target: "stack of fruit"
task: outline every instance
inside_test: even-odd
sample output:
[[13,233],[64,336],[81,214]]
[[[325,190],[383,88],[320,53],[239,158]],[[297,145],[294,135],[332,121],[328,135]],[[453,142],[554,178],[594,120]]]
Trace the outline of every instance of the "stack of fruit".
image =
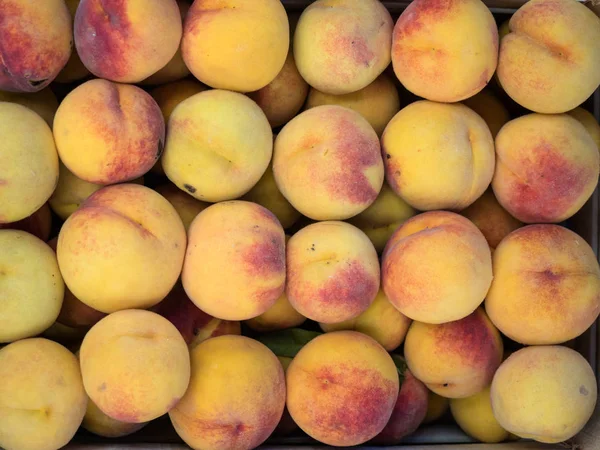
[[166,413],[180,437],[194,449],[252,449],[275,435],[305,434],[328,445],[393,444],[450,410],[459,427],[477,440],[495,442],[522,437],[550,443],[571,439],[592,416],[598,392],[593,369],[569,344],[595,322],[600,312],[600,267],[590,244],[563,225],[591,198],[599,178],[600,125],[582,106],[600,84],[600,19],[576,0],[530,0],[501,27],[481,0],[414,0],[395,22],[379,0],[316,0],[300,14],[288,16],[280,0],[123,0],[0,0],[0,344],[0,447],[10,450],[55,450],[67,444],[81,427],[103,437],[130,435]]

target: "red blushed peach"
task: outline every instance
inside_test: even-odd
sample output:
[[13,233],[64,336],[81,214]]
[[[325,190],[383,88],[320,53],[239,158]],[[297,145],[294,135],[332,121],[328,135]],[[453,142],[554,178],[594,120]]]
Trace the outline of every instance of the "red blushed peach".
[[293,308],[306,317],[325,324],[338,323],[358,317],[362,313],[372,304],[378,292],[380,275],[378,256],[369,238],[357,228],[347,223],[330,221],[312,224],[299,231],[289,239],[287,250],[287,274],[286,295]]
[[345,220],[363,211],[374,202],[383,185],[384,171],[378,136],[368,122],[358,113],[345,107],[325,105],[309,109],[291,120],[276,137],[273,160],[273,169],[275,180],[279,189],[296,210],[314,220]]
[[64,0],[46,0],[41,2],[34,0],[3,0],[0,5],[0,41],[2,45],[0,51],[0,90],[19,92],[37,92],[49,85],[68,61],[71,53],[73,34],[70,14]]
[[191,300],[201,309],[212,316],[226,320],[246,320],[256,317],[268,310],[276,301],[284,290],[285,278],[285,235],[280,223],[272,213],[258,204],[242,201],[230,201],[215,204],[202,211],[191,224],[188,234],[188,249],[185,259],[182,275],[183,286]]
[[41,208],[28,217],[17,222],[9,223],[4,224],[0,222],[0,229],[15,229],[25,231],[35,236],[44,241],[48,240],[50,236],[52,223],[52,215],[49,207],[46,202]]
[[69,170],[79,178],[92,183],[104,185],[130,181],[147,173],[161,155],[165,140],[165,126],[160,108],[152,97],[141,89],[135,86],[114,83],[105,80],[95,79],[82,84],[69,93],[61,103],[54,119],[54,136],[60,159]]
[[293,419],[303,431],[324,444],[335,446],[347,446],[358,445],[371,439],[381,432],[390,419],[398,397],[399,387],[398,372],[389,354],[373,339],[360,333],[351,331],[341,331],[322,335],[313,339],[301,349],[291,363],[286,373],[287,389],[287,407]]
[[179,9],[175,0],[81,0],[75,16],[74,27],[75,44],[79,55],[85,67],[97,77],[123,83],[135,83],[143,80],[164,67],[176,53],[182,36],[182,22]]
[[447,398],[464,398],[478,393],[491,383],[493,376],[503,359],[503,344],[500,334],[489,319],[482,308],[478,308],[474,313],[460,320],[436,325],[417,322],[413,322],[405,340],[404,351],[408,366],[413,375],[424,383],[432,391]]
[[529,114],[510,121],[501,129],[496,138],[496,156],[497,166],[492,182],[494,193],[500,204],[515,218],[526,223],[556,223],[566,220],[577,212],[592,195],[598,182],[600,160],[597,147],[591,136],[580,122],[568,115]]

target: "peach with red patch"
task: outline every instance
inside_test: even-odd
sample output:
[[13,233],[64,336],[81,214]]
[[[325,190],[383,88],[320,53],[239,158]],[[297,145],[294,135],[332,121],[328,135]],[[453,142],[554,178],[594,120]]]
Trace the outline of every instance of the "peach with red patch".
[[372,127],[359,113],[343,107],[326,105],[313,108],[302,113],[287,124],[276,137],[273,161],[273,170],[276,183],[284,197],[301,213],[315,220],[344,220],[363,211],[374,202],[383,184],[383,165],[378,137]]
[[394,26],[391,56],[394,71],[402,84],[412,93],[429,100],[441,102],[457,102],[473,96],[484,88],[490,80],[496,68],[498,53],[498,31],[493,16],[485,4],[479,0],[415,0],[403,12]]
[[351,93],[362,89],[374,81],[390,63],[390,48],[392,36],[393,21],[387,9],[377,0],[345,0],[334,2],[319,0],[309,5],[303,12],[298,22],[294,35],[294,54],[300,74],[311,86],[325,93],[338,95]]
[[[68,94],[59,107],[54,120],[54,135],[60,158],[67,168],[80,179],[93,183],[106,185],[129,181],[141,176],[150,170],[162,153],[165,140],[165,126],[160,109],[152,97],[141,89],[135,86],[114,83],[105,80],[95,79],[82,84]],[[82,156],[81,148],[84,142],[86,150]]]
[[13,229],[25,231],[35,236],[44,241],[48,240],[50,236],[52,224],[52,215],[48,203],[44,203],[41,208],[36,211],[31,215],[19,221],[10,223],[0,223],[0,229]]
[[357,228],[344,222],[329,221],[312,224],[298,231],[288,242],[287,255],[287,274],[286,295],[292,307],[307,318],[326,324],[342,322],[357,317],[367,309],[376,297],[379,287],[380,270],[377,254],[369,238]]
[[559,225],[528,225],[511,233],[503,240],[494,253],[494,280],[487,297],[485,305],[490,318],[503,333],[513,340],[528,345],[543,345],[563,343],[579,336],[594,323],[600,312],[600,268],[591,247],[577,234]]
[[467,219],[457,214],[443,211],[422,213],[408,220],[392,235],[383,253],[382,266],[382,285],[385,293],[392,304],[405,315],[414,320],[435,324],[459,320],[469,315],[483,302],[492,280],[492,261],[489,247],[481,231]]
[[176,0],[81,0],[75,16],[74,27],[75,44],[79,55],[86,68],[97,77],[123,83],[135,83],[143,80],[163,68],[177,52],[182,34],[182,22],[180,13]]
[[345,446],[358,445],[367,441],[382,431],[391,415],[398,396],[399,388],[398,373],[393,361],[384,349],[371,338],[358,332],[348,331],[341,331],[322,335],[312,340],[301,349],[289,366],[286,373],[287,389],[287,407],[293,419],[304,432],[323,443],[334,446]]
[[600,160],[597,148],[592,138],[581,123],[567,115],[552,115],[530,114],[511,121],[504,126],[496,138],[496,150],[497,168],[492,183],[493,190],[499,202],[511,215],[525,223],[557,223],[565,220],[574,215],[591,196],[598,182]]
[[12,0],[1,0],[0,5],[0,41],[2,45],[0,51],[0,89],[15,92],[37,92],[49,85],[65,65],[70,57],[73,34],[70,15],[64,0],[49,0],[44,2]]
[[272,306],[284,290],[285,274],[285,237],[283,229],[273,214],[258,204],[242,201],[220,202],[203,210],[192,223],[189,229],[189,243],[182,275],[183,286],[191,300],[201,309],[214,317],[226,320],[247,320],[262,314]]
[[405,340],[404,351],[408,366],[413,375],[424,383],[432,391],[446,398],[463,398],[476,394],[491,383],[493,376],[503,359],[503,345],[501,336],[482,308],[478,308],[475,312],[460,320],[441,324],[427,324],[413,321]]

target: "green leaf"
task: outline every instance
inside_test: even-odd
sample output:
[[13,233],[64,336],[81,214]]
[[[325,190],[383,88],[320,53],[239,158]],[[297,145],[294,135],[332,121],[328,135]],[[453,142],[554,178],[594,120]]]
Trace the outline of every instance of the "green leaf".
[[402,356],[395,354],[390,354],[390,355],[396,366],[399,375],[400,385],[402,385],[404,381],[405,377],[405,371],[408,370],[408,367],[405,360]]
[[277,356],[294,358],[301,348],[313,339],[324,333],[322,333],[295,328],[268,333],[261,336],[257,340],[265,345]]

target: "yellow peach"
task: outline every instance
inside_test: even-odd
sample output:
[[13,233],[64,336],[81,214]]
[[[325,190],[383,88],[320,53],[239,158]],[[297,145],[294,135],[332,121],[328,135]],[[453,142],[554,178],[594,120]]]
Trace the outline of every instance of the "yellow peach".
[[592,137],[592,138],[600,152],[600,125],[594,115],[588,111],[580,107],[579,107],[567,112],[570,116],[578,120],[584,127]]
[[449,399],[448,399],[437,394],[430,390],[429,389],[428,396],[428,406],[427,413],[423,422],[425,424],[427,424],[436,421],[442,417],[448,411],[449,407]]
[[150,91],[151,96],[154,98],[161,110],[165,124],[167,124],[174,109],[184,100],[194,95],[207,89],[204,85],[194,80],[188,79],[176,81],[159,86]]
[[488,126],[494,139],[504,124],[505,124],[511,119],[508,111],[501,101],[496,97],[490,89],[484,89],[474,96],[463,100],[462,103],[471,109],[482,117]]
[[159,193],[171,203],[179,215],[187,232],[192,222],[199,213],[209,206],[209,204],[196,199],[187,193],[179,189],[174,184],[166,184],[156,187],[155,191]]
[[245,322],[252,329],[259,332],[265,332],[286,329],[300,326],[306,321],[306,317],[295,310],[288,300],[285,291],[277,300],[274,305],[262,314]]
[[0,102],[8,102],[20,104],[32,110],[45,120],[48,125],[52,127],[55,114],[59,106],[58,100],[52,91],[48,88],[34,93],[15,93],[3,91],[0,91]]
[[105,414],[95,405],[93,401],[89,400],[86,412],[81,425],[84,429],[96,435],[109,438],[116,438],[126,436],[138,431],[144,427],[147,423],[128,423],[113,419]]
[[0,229],[15,229],[25,231],[37,237],[43,241],[47,241],[50,237],[52,225],[52,217],[51,210],[46,202],[42,207],[26,218],[16,222],[10,223],[0,223]]

